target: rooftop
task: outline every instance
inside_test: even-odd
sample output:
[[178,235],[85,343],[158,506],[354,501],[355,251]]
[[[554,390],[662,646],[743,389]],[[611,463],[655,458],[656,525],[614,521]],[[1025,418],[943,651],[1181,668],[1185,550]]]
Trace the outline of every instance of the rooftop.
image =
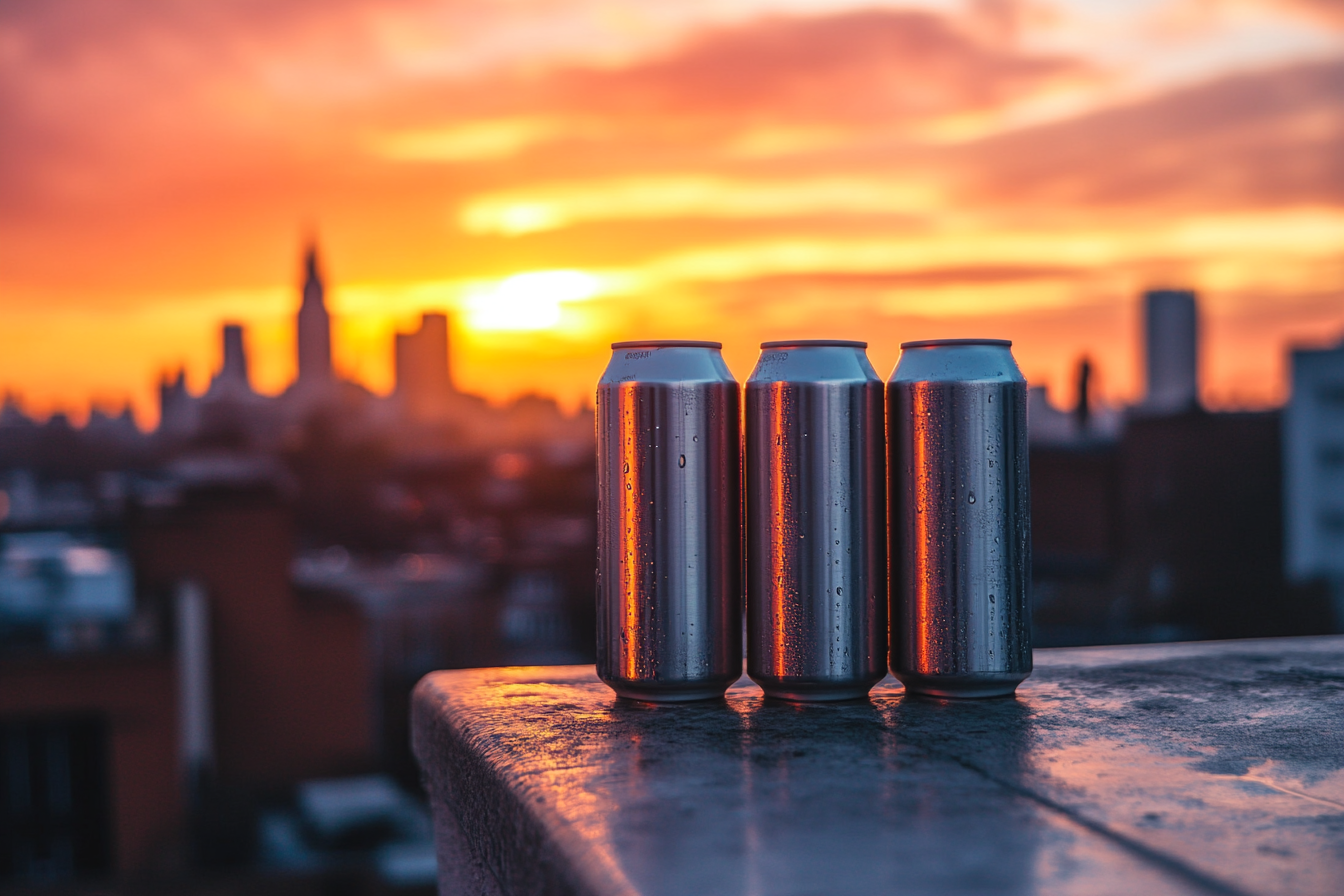
[[442,892],[623,894],[888,892],[1338,894],[1344,866],[1344,636],[1036,651],[1036,671],[1013,699],[961,702],[908,699],[889,677],[867,702],[803,706],[767,702],[745,677],[724,700],[667,707],[618,701],[586,666],[485,669],[435,673],[423,679],[415,695],[413,738],[433,801]]

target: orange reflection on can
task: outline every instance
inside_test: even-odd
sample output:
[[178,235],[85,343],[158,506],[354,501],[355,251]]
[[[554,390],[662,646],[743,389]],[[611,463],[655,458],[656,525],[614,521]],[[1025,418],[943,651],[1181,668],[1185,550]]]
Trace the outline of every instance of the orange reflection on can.
[[[793,537],[794,529],[785,516],[780,516],[770,528],[770,552],[772,579],[768,590],[774,649],[772,668],[773,674],[781,678],[789,674],[787,663],[786,606],[792,582],[791,546],[785,540]],[[792,506],[789,481],[793,472],[787,451],[786,414],[776,413],[770,420],[770,465],[773,506],[786,514]],[[769,385],[775,407],[782,407],[786,401],[788,384],[784,382],[776,382]]]
[[934,603],[932,589],[936,586],[930,574],[932,565],[930,555],[932,536],[930,521],[932,515],[929,511],[936,499],[933,482],[930,475],[930,449],[932,409],[930,405],[931,393],[925,384],[915,384],[912,389],[911,423],[912,433],[913,483],[913,499],[915,503],[914,576],[916,597],[914,638],[916,667],[920,671],[929,671],[935,662],[932,655],[936,629],[931,614]]
[[631,680],[641,678],[638,651],[642,595],[643,565],[640,537],[643,528],[640,524],[642,490],[636,487],[640,480],[641,458],[635,433],[639,422],[639,399],[637,383],[624,383],[616,391],[620,428],[622,474],[619,486],[622,490],[620,522],[624,529],[621,541],[623,557],[622,572],[619,590],[622,603],[621,612],[623,634],[619,666],[624,676]]

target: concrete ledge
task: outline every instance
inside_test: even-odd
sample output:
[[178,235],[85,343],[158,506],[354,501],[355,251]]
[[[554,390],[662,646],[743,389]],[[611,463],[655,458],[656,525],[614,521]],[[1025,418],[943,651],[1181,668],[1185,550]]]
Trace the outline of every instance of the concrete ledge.
[[1120,893],[1329,894],[1344,892],[1344,637],[1036,651],[1037,670],[1013,699],[957,703],[904,698],[898,683],[886,679],[865,702],[804,706],[768,702],[746,678],[722,701],[666,707],[618,701],[587,667],[484,669],[430,674],[413,697],[413,742],[433,804],[443,894],[519,894]]

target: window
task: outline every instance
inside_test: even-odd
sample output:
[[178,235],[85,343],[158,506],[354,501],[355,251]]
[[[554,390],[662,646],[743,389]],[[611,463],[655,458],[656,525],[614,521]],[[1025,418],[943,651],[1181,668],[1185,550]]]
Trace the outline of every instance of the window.
[[107,799],[107,742],[105,725],[97,718],[0,719],[0,845],[0,881],[57,881],[111,870],[111,824]]

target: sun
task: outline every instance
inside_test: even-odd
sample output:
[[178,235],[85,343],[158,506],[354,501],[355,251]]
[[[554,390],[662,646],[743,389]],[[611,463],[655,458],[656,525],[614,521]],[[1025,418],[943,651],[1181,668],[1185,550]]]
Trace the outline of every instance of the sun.
[[532,331],[552,329],[560,323],[563,303],[589,300],[600,292],[600,282],[596,276],[579,270],[550,270],[519,273],[497,282],[470,290],[465,298],[464,309],[467,326],[476,331]]

